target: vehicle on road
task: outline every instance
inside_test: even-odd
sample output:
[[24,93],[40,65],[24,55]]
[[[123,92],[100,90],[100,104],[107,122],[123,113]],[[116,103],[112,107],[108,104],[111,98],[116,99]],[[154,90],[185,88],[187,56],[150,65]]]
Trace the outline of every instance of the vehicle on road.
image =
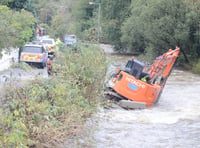
[[68,47],[76,47],[77,45],[77,40],[76,35],[73,34],[69,35],[68,34],[64,36],[64,44]]
[[120,70],[120,68],[117,72],[112,78],[111,82],[110,83],[110,91],[106,92],[105,94],[116,98],[119,100],[119,104],[121,107],[134,109],[139,108],[145,108],[152,105],[157,103],[159,99],[163,89],[170,74],[173,66],[178,56],[180,50],[178,47],[174,50],[170,49],[170,50],[161,56],[157,58],[151,66],[146,65],[138,60],[134,58],[133,58],[129,60],[124,68]]
[[49,55],[54,55],[55,57],[56,47],[55,40],[52,38],[43,38],[42,37],[41,42],[45,47],[48,52]]
[[20,55],[19,61],[21,62],[25,62],[29,64],[36,64],[42,67],[42,68],[46,67],[46,64],[48,59],[48,55],[47,51],[46,51],[44,46],[41,44],[33,43],[29,43],[25,45],[21,50],[19,55]]

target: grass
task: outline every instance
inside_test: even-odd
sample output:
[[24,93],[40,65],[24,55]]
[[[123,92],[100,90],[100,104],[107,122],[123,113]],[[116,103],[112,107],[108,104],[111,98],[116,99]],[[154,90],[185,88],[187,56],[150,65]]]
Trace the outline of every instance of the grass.
[[19,62],[21,63],[15,63],[11,65],[11,68],[19,68],[25,71],[31,71],[32,69],[30,65],[24,62]]

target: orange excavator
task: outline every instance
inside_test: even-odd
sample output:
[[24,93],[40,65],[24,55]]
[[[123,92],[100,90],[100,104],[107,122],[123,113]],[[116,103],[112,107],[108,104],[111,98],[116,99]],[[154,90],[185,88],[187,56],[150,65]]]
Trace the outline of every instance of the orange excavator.
[[124,108],[133,109],[142,109],[157,103],[159,99],[163,89],[170,74],[174,64],[179,54],[180,50],[177,46],[174,50],[171,49],[167,52],[157,58],[152,65],[148,66],[133,57],[132,59],[128,60],[127,64],[126,65],[123,69],[118,69],[116,73],[114,75],[111,80],[110,91],[106,92],[105,94],[109,96],[111,96],[117,98],[120,106]]

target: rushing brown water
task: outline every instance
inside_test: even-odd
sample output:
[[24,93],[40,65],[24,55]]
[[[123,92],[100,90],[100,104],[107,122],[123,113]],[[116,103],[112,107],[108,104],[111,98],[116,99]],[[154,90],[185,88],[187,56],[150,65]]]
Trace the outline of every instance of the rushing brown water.
[[[94,147],[101,148],[200,148],[200,77],[189,72],[184,71],[180,70],[174,69],[171,74],[167,82],[160,99],[157,105],[151,107],[146,109],[140,110],[126,110],[121,108],[107,109],[102,109],[91,119],[90,124],[95,128],[93,135],[95,143]],[[130,57],[119,57],[118,59],[124,62],[124,59],[128,59]]]
[[94,138],[96,143],[96,147],[125,148],[133,148],[150,147],[154,148],[167,147],[172,148],[176,147],[181,148],[189,148],[193,147],[197,148],[200,147],[200,139],[199,141],[200,133],[200,77],[190,73],[184,71],[178,70],[173,70],[172,74],[168,80],[161,97],[159,103],[155,106],[142,110],[125,110],[120,108],[116,109],[108,109],[110,110],[103,109],[94,117],[97,122],[96,127],[94,134]]

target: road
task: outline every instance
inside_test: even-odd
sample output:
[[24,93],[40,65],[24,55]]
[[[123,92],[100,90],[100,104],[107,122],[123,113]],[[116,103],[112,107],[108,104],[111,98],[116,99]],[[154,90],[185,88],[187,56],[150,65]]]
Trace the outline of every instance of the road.
[[13,49],[10,54],[5,54],[7,53],[3,52],[3,56],[0,60],[0,87],[2,87],[7,84],[14,82],[19,82],[19,83],[23,81],[30,80],[36,79],[35,78],[36,76],[40,76],[44,78],[46,78],[48,77],[47,68],[45,67],[44,69],[33,67],[32,68],[30,71],[26,71],[22,69],[18,68],[10,68],[10,67],[13,63],[14,62],[18,62],[18,49]]
[[9,68],[13,61],[13,60],[16,61],[17,61],[18,55],[18,49],[11,49],[11,52],[10,53],[6,53],[4,50],[2,53],[2,58],[0,58],[0,71],[4,70]]

